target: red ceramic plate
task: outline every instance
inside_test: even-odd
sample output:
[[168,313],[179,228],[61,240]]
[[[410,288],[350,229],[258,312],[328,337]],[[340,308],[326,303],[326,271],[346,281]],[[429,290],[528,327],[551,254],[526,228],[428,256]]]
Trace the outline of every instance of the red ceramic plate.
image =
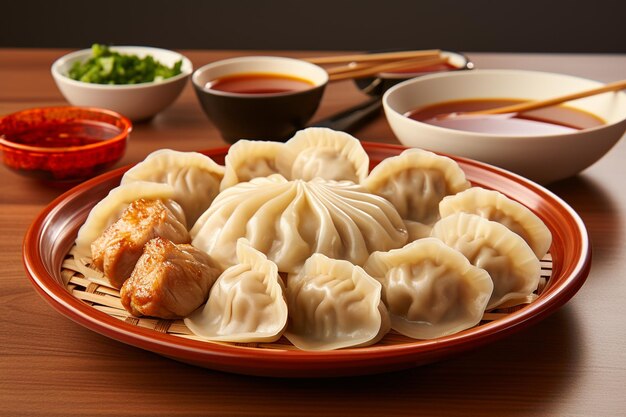
[[[474,185],[498,190],[531,208],[547,224],[553,235],[551,251],[553,264],[551,278],[537,300],[521,309],[496,320],[450,336],[427,341],[410,340],[404,343],[322,352],[256,348],[191,340],[132,325],[95,309],[73,296],[65,289],[61,275],[61,265],[90,209],[112,189],[119,184],[121,177],[128,167],[109,172],[73,188],[52,202],[36,219],[26,234],[23,250],[25,267],[36,290],[60,313],[88,328],[111,338],[175,359],[207,368],[253,375],[300,377],[368,374],[411,367],[439,360],[489,343],[513,333],[541,320],[567,302],[583,284],[589,272],[591,257],[588,235],[581,219],[567,204],[546,189],[515,174],[475,161],[454,157]],[[399,154],[405,148],[393,145],[365,143],[364,147],[369,154],[373,165],[385,158]],[[222,164],[228,148],[223,148],[204,152]]]

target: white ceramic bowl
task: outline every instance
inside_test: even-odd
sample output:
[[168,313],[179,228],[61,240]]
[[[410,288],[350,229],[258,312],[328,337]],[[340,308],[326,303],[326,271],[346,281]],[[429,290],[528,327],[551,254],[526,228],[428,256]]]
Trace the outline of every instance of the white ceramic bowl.
[[626,93],[608,93],[569,102],[569,106],[593,113],[606,121],[604,125],[571,133],[536,136],[505,136],[493,134],[467,132],[434,126],[407,118],[404,114],[418,107],[447,101],[477,98],[507,98],[531,100],[549,98],[599,86],[603,83],[572,76],[543,72],[512,70],[476,70],[470,71],[433,74],[406,81],[388,90],[383,97],[383,105],[387,119],[395,135],[403,145],[472,158],[505,168],[541,183],[548,183],[574,175],[596,162],[616,144],[626,129]]
[[51,68],[52,75],[58,87],[69,102],[76,106],[89,106],[109,109],[118,112],[134,121],[145,120],[155,115],[173,103],[182,91],[188,78],[193,71],[193,67],[189,59],[176,52],[158,48],[131,46],[117,46],[110,49],[125,54],[132,54],[142,57],[151,55],[158,61],[168,66],[172,66],[175,62],[182,59],[181,74],[161,81],[129,85],[106,85],[89,83],[72,80],[67,75],[74,62],[87,60],[92,54],[91,49],[80,50],[66,55],[55,61]]

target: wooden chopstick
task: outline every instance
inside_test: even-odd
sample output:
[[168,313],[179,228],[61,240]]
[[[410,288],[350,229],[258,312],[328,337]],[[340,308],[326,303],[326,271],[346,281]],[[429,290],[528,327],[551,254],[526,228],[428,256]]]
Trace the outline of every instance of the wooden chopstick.
[[[348,64],[331,67],[326,69],[327,73],[330,75],[353,71],[361,70],[384,64],[384,61],[368,61],[366,62],[352,62]],[[416,64],[422,61],[430,61],[437,57],[426,56],[421,57],[411,58]],[[400,61],[394,61],[397,62],[402,62]]]
[[448,58],[439,56],[439,57],[428,59],[409,59],[377,65],[370,66],[366,68],[362,68],[354,70],[335,73],[329,73],[329,81],[336,81],[355,78],[362,78],[372,76],[382,72],[393,71],[407,69],[419,69],[447,62]]
[[549,99],[530,101],[512,105],[490,109],[468,112],[461,112],[460,115],[502,114],[513,113],[519,113],[560,104],[564,102],[578,99],[602,93],[626,89],[626,80],[621,80],[598,87]]
[[411,51],[388,52],[384,53],[360,54],[318,57],[306,58],[302,59],[311,63],[320,65],[356,62],[356,63],[374,61],[394,61],[411,58],[426,57],[434,58],[440,56],[440,50],[415,50]]

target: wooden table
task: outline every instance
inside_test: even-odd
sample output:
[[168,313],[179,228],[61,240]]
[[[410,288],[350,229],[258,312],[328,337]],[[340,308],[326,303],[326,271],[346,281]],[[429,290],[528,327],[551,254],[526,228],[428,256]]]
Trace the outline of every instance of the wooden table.
[[[626,141],[622,140],[606,157],[579,176],[548,187],[574,207],[586,223],[593,243],[593,264],[587,283],[569,303],[544,321],[512,337],[444,362],[394,373],[364,377],[321,380],[274,379],[226,374],[185,365],[105,338],[62,317],[37,296],[26,277],[21,260],[21,241],[26,229],[41,209],[64,190],[48,187],[0,168],[0,416],[36,415],[57,416],[86,415],[146,416],[163,415],[293,415],[316,416],[339,415],[433,415],[514,416],[518,415],[607,416],[626,415],[626,328],[624,324],[624,301],[626,297]],[[137,162],[155,149],[167,147],[182,150],[195,150],[225,145],[216,130],[204,116],[189,85],[176,103],[149,123],[136,125],[127,153],[119,165]],[[65,104],[49,73],[50,63],[66,50],[0,50],[0,115],[35,106]],[[626,56],[582,55],[469,54],[479,68],[523,68],[567,73],[609,82],[626,76]],[[316,120],[366,99],[349,81],[329,86]],[[362,140],[396,142],[383,116],[355,134]],[[248,52],[187,51],[196,68],[204,63]],[[306,56],[302,52],[283,55]]]

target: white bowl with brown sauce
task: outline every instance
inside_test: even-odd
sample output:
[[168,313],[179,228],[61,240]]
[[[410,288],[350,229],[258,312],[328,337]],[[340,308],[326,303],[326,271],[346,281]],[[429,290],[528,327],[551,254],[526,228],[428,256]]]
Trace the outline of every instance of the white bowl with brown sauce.
[[395,135],[404,145],[467,157],[502,167],[541,183],[549,183],[575,175],[600,159],[619,141],[626,129],[626,94],[610,92],[569,102],[555,108],[540,109],[514,117],[493,116],[467,123],[456,117],[435,117],[438,115],[496,107],[521,101],[545,99],[601,86],[600,82],[562,74],[516,70],[477,70],[469,72],[443,73],[429,75],[406,81],[388,90],[383,97],[383,105],[387,119]]

